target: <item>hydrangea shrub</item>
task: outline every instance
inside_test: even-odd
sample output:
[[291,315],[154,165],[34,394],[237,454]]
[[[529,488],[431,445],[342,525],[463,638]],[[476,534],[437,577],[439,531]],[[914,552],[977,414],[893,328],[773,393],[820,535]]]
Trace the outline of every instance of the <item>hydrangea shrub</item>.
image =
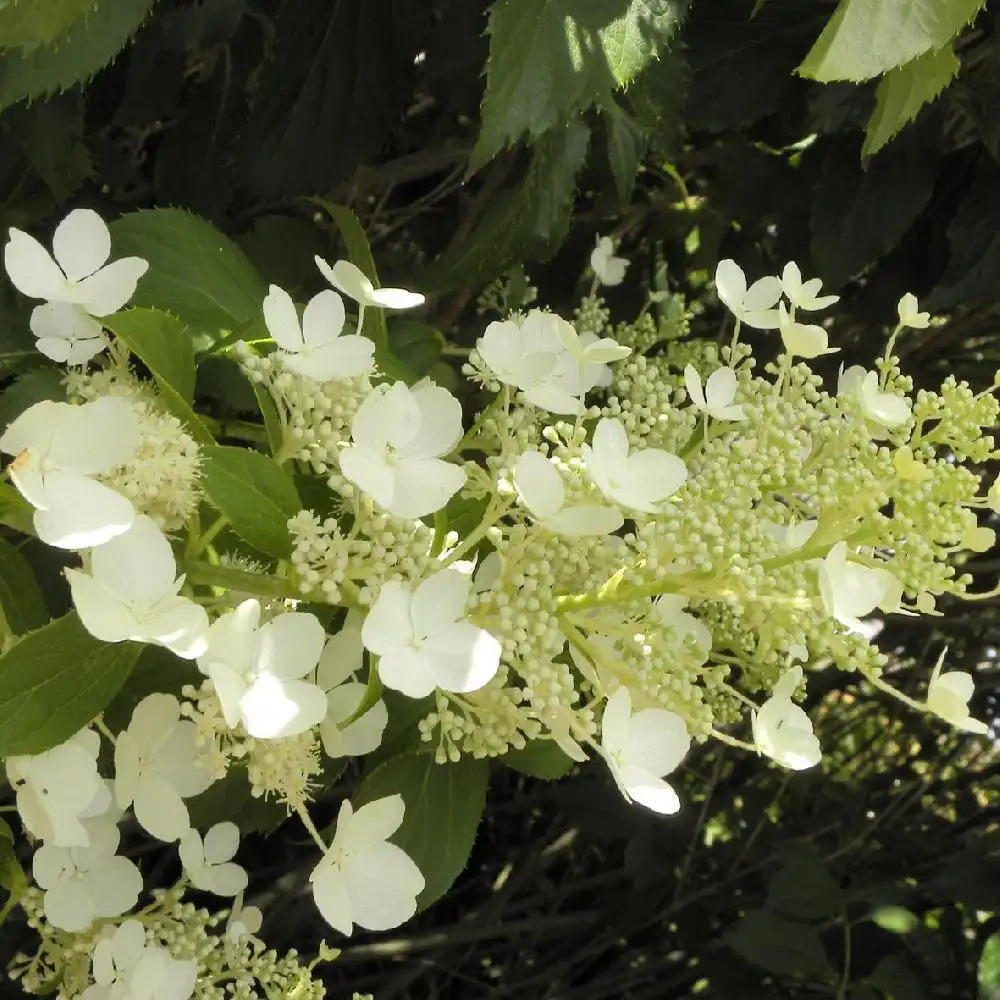
[[[32,402],[0,431],[7,462],[0,516],[15,544],[0,564],[0,751],[16,801],[18,832],[0,825],[2,883],[39,937],[35,954],[17,956],[9,971],[24,990],[67,998],[322,997],[324,988],[298,953],[279,956],[265,945],[266,914],[245,901],[254,876],[241,865],[239,822],[200,823],[198,804],[223,784],[300,822],[317,847],[308,887],[331,938],[399,926],[446,889],[464,863],[483,804],[488,758],[512,764],[530,746],[554,773],[602,765],[628,802],[665,815],[685,808],[670,778],[694,745],[717,739],[794,771],[821,766],[822,748],[800,703],[812,671],[835,666],[960,730],[987,731],[968,711],[973,679],[938,662],[921,701],[891,687],[864,620],[869,614],[931,615],[941,594],[976,599],[960,559],[994,544],[979,515],[999,505],[976,468],[994,455],[995,385],[979,393],[949,377],[938,391],[914,390],[892,347],[934,321],[907,295],[877,357],[826,379],[809,364],[836,351],[836,331],[820,317],[837,300],[794,265],[751,281],[734,261],[719,262],[715,289],[733,319],[725,343],[684,339],[647,304],[633,321],[614,323],[600,291],[631,279],[611,240],[599,237],[590,261],[591,287],[570,320],[541,308],[508,309],[503,284],[483,293],[482,310],[496,312],[461,366],[464,404],[450,388],[413,375],[388,349],[386,313],[420,307],[421,294],[379,286],[367,247],[353,240],[354,261],[315,261],[327,287],[301,306],[280,286],[267,287],[221,234],[198,277],[161,237],[211,229],[169,209],[124,219],[133,246],[149,223],[149,257],[113,258],[112,232],[93,211],[75,210],[57,227],[50,250],[13,229],[3,257],[9,281],[36,304],[29,320],[40,352],[61,368],[57,397]],[[196,367],[218,356],[233,360],[257,396],[261,420],[225,424],[199,404]],[[69,613],[48,623],[16,539],[32,537],[63,552]],[[178,881],[154,888],[127,848],[148,839],[176,847]],[[748,326],[774,338],[776,361],[760,365],[741,335]],[[346,757],[371,761],[349,797],[338,777]],[[155,672],[135,694],[128,677],[153,651]],[[30,874],[20,870],[13,842],[31,845]],[[461,767],[460,795],[436,777]]]

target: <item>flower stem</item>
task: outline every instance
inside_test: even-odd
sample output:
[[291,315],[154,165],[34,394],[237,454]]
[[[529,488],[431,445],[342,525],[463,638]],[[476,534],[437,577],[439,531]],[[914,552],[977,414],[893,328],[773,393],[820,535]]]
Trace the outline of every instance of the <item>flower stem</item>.
[[291,581],[269,575],[241,570],[230,567],[213,565],[203,562],[188,562],[186,569],[187,579],[192,583],[246,592],[260,597],[303,600],[308,598],[297,585]]
[[196,558],[204,552],[215,538],[229,523],[229,519],[225,515],[220,515],[204,532],[192,539],[188,549],[187,555],[189,559]]
[[296,803],[295,810],[301,821],[316,844],[324,855],[328,852],[328,848],[304,806]]

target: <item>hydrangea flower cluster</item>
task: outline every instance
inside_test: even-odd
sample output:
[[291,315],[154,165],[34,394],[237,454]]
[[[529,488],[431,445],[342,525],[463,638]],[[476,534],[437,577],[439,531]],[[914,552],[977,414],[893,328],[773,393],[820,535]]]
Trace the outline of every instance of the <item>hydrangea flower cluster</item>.
[[[307,966],[265,950],[259,910],[242,902],[254,875],[239,864],[240,828],[229,820],[197,829],[191,802],[232,776],[299,817],[320,853],[308,880],[318,912],[337,933],[393,928],[413,915],[428,880],[398,840],[407,818],[407,792],[341,803],[333,835],[316,827],[309,805],[332,795],[328,762],[377,752],[391,718],[383,693],[424,703],[410,749],[426,744],[437,763],[502,755],[536,741],[577,763],[598,757],[627,801],[665,815],[683,808],[682,794],[669,781],[694,744],[717,738],[797,771],[819,765],[823,752],[801,702],[811,664],[824,659],[971,734],[987,728],[969,715],[971,675],[936,668],[922,703],[895,691],[881,675],[885,660],[864,634],[869,613],[930,614],[940,594],[966,595],[971,579],[955,570],[955,555],[993,545],[979,514],[1000,506],[969,465],[992,457],[997,401],[949,378],[938,393],[914,390],[892,350],[897,337],[931,322],[910,295],[900,301],[898,322],[874,368],[847,367],[829,388],[807,362],[834,352],[831,327],[803,320],[837,302],[794,264],[750,282],[735,261],[721,261],[714,284],[734,323],[730,344],[678,339],[675,319],[657,325],[648,308],[634,323],[614,326],[597,290],[627,280],[627,262],[601,237],[590,259],[595,282],[571,322],[540,308],[500,315],[485,327],[462,370],[480,391],[480,409],[470,414],[445,386],[387,378],[366,316],[421,305],[422,295],[376,284],[351,262],[315,262],[330,286],[300,307],[274,284],[260,305],[270,342],[235,343],[230,351],[277,415],[274,474],[308,475],[325,485],[325,500],[286,519],[287,557],[276,560],[202,482],[217,453],[135,367],[129,351],[100,321],[125,306],[147,268],[137,257],[108,264],[111,236],[94,212],[74,212],[56,229],[52,256],[30,236],[12,229],[4,264],[17,289],[44,302],[31,316],[41,353],[68,366],[65,397],[33,404],[0,433],[9,479],[31,509],[36,536],[68,553],[67,585],[79,623],[96,641],[158,646],[202,676],[197,686],[171,677],[129,706],[129,722],[115,731],[99,716],[58,746],[5,760],[22,826],[34,846],[33,885],[19,899],[41,944],[11,970],[29,992],[58,980],[60,998],[187,998],[324,995]],[[181,880],[145,896],[144,871],[121,847],[123,824],[175,849]],[[776,361],[760,367],[740,335],[745,326],[773,337]],[[184,901],[192,890],[236,902],[215,914]],[[202,530],[205,506],[219,518]]]

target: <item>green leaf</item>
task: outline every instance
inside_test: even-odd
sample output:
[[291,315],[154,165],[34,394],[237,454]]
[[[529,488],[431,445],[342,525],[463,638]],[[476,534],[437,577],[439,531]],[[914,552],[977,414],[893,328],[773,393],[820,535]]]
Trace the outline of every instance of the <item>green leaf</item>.
[[628,206],[633,192],[637,173],[646,149],[645,133],[639,125],[615,103],[611,102],[602,109],[607,140],[607,152],[619,199],[619,204],[623,209]]
[[927,52],[945,47],[976,16],[986,0],[842,0],[819,38],[798,69],[799,74],[823,82],[845,80],[860,82],[902,66]]
[[352,801],[355,810],[367,802],[398,793],[405,802],[405,814],[402,826],[391,839],[411,857],[423,874],[427,886],[417,900],[421,910],[442,896],[465,867],[484,807],[489,770],[486,761],[465,757],[455,764],[435,765],[433,754],[409,753],[392,758],[381,764],[365,777]]
[[0,924],[4,921],[7,915],[23,894],[29,883],[16,855],[14,835],[7,823],[0,819],[0,885],[8,891],[8,897],[0,909]]
[[4,482],[0,482],[0,523],[4,524],[23,534],[31,536],[35,534],[33,523],[34,510],[14,487]]
[[960,62],[950,47],[946,46],[940,50],[928,52],[886,74],[878,86],[876,107],[866,127],[866,136],[862,152],[863,157],[872,155],[889,142],[902,128],[916,117],[923,105],[935,99],[958,73]]
[[[26,55],[14,49],[0,54],[0,110],[24,99],[33,99],[67,89],[79,82],[87,80],[115,58],[147,17],[155,0],[97,0],[94,7],[86,16],[75,21],[49,45],[39,46]],[[48,1],[31,5],[44,6]]]
[[205,791],[187,801],[191,823],[194,828],[206,829],[220,822],[227,820],[236,823],[243,835],[256,832],[271,833],[287,819],[288,813],[284,806],[277,801],[252,797],[246,769],[234,768],[222,779],[214,783]]
[[0,659],[0,758],[16,755],[40,753],[63,742],[88,723],[104,709],[119,691],[135,665],[143,646],[135,643],[108,644],[95,639],[84,628],[75,614],[71,613],[19,639]]
[[826,973],[830,968],[829,961],[816,932],[806,924],[788,920],[766,910],[754,910],[746,913],[726,939],[728,944],[742,957],[752,964],[778,975],[814,975]]
[[33,572],[24,557],[7,540],[0,536],[0,605],[9,627],[16,636],[43,627],[49,618],[42,593]]
[[881,991],[885,996],[897,1000],[921,1000],[925,996],[922,973],[900,954],[891,954],[883,957],[874,970],[867,978],[867,983]]
[[995,997],[1000,995],[1000,933],[989,936],[984,945],[978,963],[978,985],[981,997]]
[[681,0],[498,0],[491,8],[488,29],[490,48],[480,136],[470,160],[475,170],[525,133],[537,137],[631,82],[642,68],[658,57],[675,33],[687,4]]
[[293,480],[274,460],[260,453],[243,448],[217,445],[203,448],[202,486],[208,500],[228,518],[234,531],[253,547],[266,554],[279,558],[290,557],[292,545],[286,522],[303,508]]
[[441,357],[442,350],[446,343],[445,338],[441,331],[431,325],[405,317],[400,317],[393,320],[389,329],[389,348],[392,354],[399,359],[413,371],[414,381],[425,376]]
[[515,258],[523,255],[535,259],[545,259],[565,237],[568,231],[577,178],[585,160],[589,141],[589,128],[581,119],[545,136],[536,144],[527,174],[519,186],[499,197],[486,212],[472,235],[453,245],[424,271],[421,277],[423,286],[439,292],[463,286],[479,286],[497,276]]
[[154,307],[175,314],[188,325],[216,334],[221,330],[242,330],[260,320],[262,304],[267,292],[266,286],[238,245],[206,221],[181,209],[160,208],[129,213],[110,225],[116,255],[136,255],[149,261],[149,270],[140,281],[133,301],[135,305]]
[[257,401],[263,420],[268,442],[272,455],[276,455],[281,449],[283,442],[283,432],[276,404],[268,389],[259,383],[251,383],[254,396]]
[[195,382],[195,355],[190,331],[182,321],[168,313],[148,308],[134,308],[105,318],[103,322],[148,368],[156,381],[163,400],[168,409],[184,423],[191,434],[202,445],[215,444],[210,432],[192,408]]
[[551,780],[563,777],[571,771],[575,762],[565,754],[554,741],[537,739],[529,742],[523,750],[511,750],[500,758],[505,765],[518,772],[543,780]]
[[18,416],[33,405],[41,401],[50,400],[66,402],[66,388],[63,382],[65,373],[54,367],[45,367],[31,370],[20,376],[15,382],[0,393],[0,428],[5,428]]
[[94,0],[45,0],[41,2],[34,0],[15,0],[0,7],[0,50],[16,48],[31,49],[41,44],[51,43],[77,20],[90,12],[94,5]]
[[197,686],[205,679],[191,660],[183,659],[164,647],[149,645],[143,648],[133,669],[119,691],[103,711],[104,722],[115,733],[126,728],[138,703],[151,693],[168,693],[180,697],[182,687],[187,684]]
[[577,179],[585,161],[590,139],[590,129],[582,119],[574,119],[565,126],[545,136],[535,147],[531,175],[533,183],[531,212],[527,219],[534,255],[544,257],[564,240],[568,232]]

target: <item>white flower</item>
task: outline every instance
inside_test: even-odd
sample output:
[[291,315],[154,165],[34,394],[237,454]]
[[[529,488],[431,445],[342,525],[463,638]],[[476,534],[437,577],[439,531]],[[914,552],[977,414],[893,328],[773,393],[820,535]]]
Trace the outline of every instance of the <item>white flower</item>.
[[477,342],[476,348],[483,363],[499,381],[528,393],[555,369],[563,349],[558,337],[552,338],[547,318],[550,314],[534,309],[523,321],[509,320],[491,322]]
[[461,693],[478,690],[490,681],[499,669],[501,645],[492,634],[463,619],[471,585],[469,577],[451,569],[444,569],[423,581],[413,590],[394,580],[385,583],[362,625],[362,639],[366,648],[380,657],[378,671],[383,684],[412,698],[422,698],[437,689]]
[[372,283],[358,267],[346,260],[338,260],[332,267],[324,260],[317,256],[313,259],[324,277],[339,291],[355,301],[363,308],[371,306],[395,310],[402,310],[414,308],[426,301],[424,295],[399,288],[374,288]]
[[911,293],[906,293],[899,301],[897,307],[898,317],[900,326],[916,329],[924,329],[928,327],[931,319],[929,312],[920,312],[917,298]]
[[209,631],[207,651],[198,660],[199,667],[213,682],[227,725],[233,729],[241,722],[252,737],[268,739],[298,735],[317,725],[326,713],[326,696],[317,686],[303,679],[316,668],[326,639],[323,629],[315,615],[299,612],[283,614],[261,626],[259,601],[250,598],[213,623]]
[[691,741],[683,720],[679,715],[664,709],[652,708],[633,713],[629,690],[622,685],[608,698],[601,724],[601,750],[616,783],[627,800],[637,802],[658,813],[671,814],[680,810],[680,801],[675,790],[661,778],[675,770],[689,750]]
[[795,308],[807,311],[815,311],[824,309],[836,303],[840,297],[836,295],[821,296],[818,294],[822,286],[822,279],[814,278],[803,282],[798,264],[790,261],[783,270],[781,278],[781,287],[784,294]]
[[632,348],[620,344],[611,338],[598,338],[596,334],[588,333],[580,336],[571,324],[557,316],[552,316],[555,329],[563,347],[577,364],[585,366],[604,366],[611,362],[623,359],[632,353]]
[[341,336],[345,318],[343,301],[336,291],[327,290],[318,294],[307,303],[300,323],[294,302],[284,289],[272,284],[263,303],[263,314],[268,331],[281,350],[276,352],[285,368],[319,382],[337,379],[345,379],[369,373],[373,367],[374,342],[358,335]]
[[732,259],[719,261],[715,277],[716,287],[719,298],[740,322],[755,329],[774,329],[779,327],[779,317],[774,307],[781,295],[781,283],[776,276],[764,276],[748,287],[744,272]]
[[390,386],[380,386],[367,396],[355,414],[352,426],[352,445],[341,452],[340,463],[343,474],[385,510],[399,518],[420,518],[441,509],[466,481],[466,471],[440,457],[451,452],[463,436],[461,405],[446,389],[424,381],[411,389],[400,381]]
[[764,520],[759,522],[762,529],[783,549],[787,551],[796,551],[804,547],[815,532],[818,526],[818,521],[814,519],[806,519],[799,522],[793,522],[786,525]]
[[148,263],[141,258],[131,257],[107,263],[111,250],[110,232],[98,213],[87,209],[78,209],[69,213],[55,231],[53,241],[54,259],[36,239],[17,229],[11,227],[4,255],[5,266],[10,280],[21,293],[31,298],[78,305],[92,316],[104,317],[120,310],[133,295],[138,281],[148,268]]
[[595,386],[610,384],[610,370],[605,362],[623,357],[629,350],[609,339],[599,340],[593,332],[578,336],[571,324],[555,314],[535,309],[520,321],[511,320],[491,323],[477,343],[477,352],[489,371],[501,381],[522,391],[527,402],[534,406],[559,414],[580,415],[584,410],[582,398]]
[[655,513],[663,503],[682,486],[687,477],[686,466],[680,458],[660,449],[645,449],[629,454],[629,441],[624,426],[619,419],[605,418],[598,423],[590,446],[583,446],[589,476],[605,496],[624,507],[648,513]]
[[44,891],[43,906],[46,917],[55,926],[70,932],[78,932],[90,926],[94,919],[120,916],[135,905],[143,885],[140,872],[132,861],[116,854],[121,839],[117,826],[108,819],[99,818],[88,821],[86,825],[90,841],[89,846],[68,848],[45,844],[34,854],[32,871],[36,882]]
[[689,599],[680,594],[661,594],[653,603],[653,610],[661,623],[673,629],[681,639],[690,635],[706,655],[711,651],[713,643],[711,631],[698,619],[684,610]]
[[243,906],[243,893],[239,893],[234,903],[226,923],[226,935],[227,939],[237,944],[258,933],[262,925],[263,919],[262,911],[258,907],[251,905]]
[[92,550],[90,574],[72,569],[65,570],[75,606],[85,628],[98,639],[111,643],[129,640],[154,643],[166,647],[182,658],[193,659],[207,649],[208,619],[205,608],[178,594],[185,577],[177,577],[175,559],[169,542],[154,522],[145,515],[138,515],[127,531]]
[[791,697],[802,682],[803,672],[801,666],[793,666],[784,672],[776,684],[770,697],[759,710],[753,712],[751,717],[754,741],[760,751],[778,763],[794,770],[802,770],[813,766],[821,760],[821,750],[808,715],[798,706],[792,702]]
[[146,831],[158,839],[168,842],[179,840],[190,828],[189,814],[183,799],[200,794],[214,782],[208,769],[196,767],[196,728],[194,723],[180,718],[180,703],[171,695],[158,693],[147,696],[135,707],[128,728],[118,735],[115,747],[115,798],[119,808],[126,809],[131,805],[136,818]]
[[812,359],[828,353],[835,353],[838,349],[828,347],[828,333],[822,326],[803,324],[791,318],[782,301],[778,308],[780,333],[784,347],[791,356]]
[[70,365],[83,365],[107,346],[108,342],[100,323],[79,307],[68,303],[52,302],[34,307],[29,320],[30,329],[36,338],[36,348],[44,355],[54,361]]
[[910,416],[912,403],[909,399],[890,392],[880,391],[878,372],[868,371],[860,366],[851,366],[841,373],[838,382],[838,395],[857,399],[875,437],[885,437],[889,430],[906,423]]
[[711,374],[703,387],[700,375],[692,365],[686,365],[684,373],[685,385],[693,406],[707,415],[719,420],[738,421],[747,420],[743,404],[733,404],[738,388],[737,372],[728,367],[720,367]]
[[623,258],[614,256],[614,243],[610,237],[598,237],[595,249],[590,254],[590,265],[600,283],[606,286],[616,286],[621,284],[624,279],[626,270],[629,265],[629,261]]
[[349,620],[341,631],[327,639],[316,672],[317,684],[326,693],[327,705],[326,715],[320,723],[320,735],[325,752],[332,758],[363,755],[374,751],[381,743],[383,734],[388,721],[388,713],[384,702],[380,698],[362,715],[352,722],[348,722],[362,704],[366,691],[366,685],[356,680],[356,674],[362,667],[363,647],[360,627]]
[[404,815],[404,801],[398,794],[371,801],[355,812],[348,800],[341,804],[335,837],[326,854],[310,876],[316,905],[325,920],[344,935],[351,935],[354,923],[368,930],[386,930],[402,924],[416,912],[416,898],[426,885],[419,869],[403,850],[386,841],[401,825]]
[[197,961],[174,959],[164,948],[146,945],[144,926],[138,920],[126,920],[111,935],[100,940],[95,947],[92,963],[92,971],[95,982],[81,995],[81,1000],[189,1000],[194,991],[198,975]]
[[196,888],[222,896],[236,896],[244,891],[248,883],[248,876],[244,868],[232,861],[239,846],[240,831],[236,824],[226,821],[215,825],[208,830],[204,838],[194,829],[190,829],[180,840],[178,847],[180,859],[188,878]]
[[16,804],[24,826],[32,835],[54,845],[66,848],[88,846],[89,834],[82,820],[99,815],[105,811],[110,802],[109,790],[97,771],[97,758],[100,748],[100,737],[91,730],[85,728],[63,743],[37,755],[8,757],[5,762],[8,778],[16,793]]
[[970,733],[984,735],[989,732],[989,726],[984,722],[971,718],[968,703],[972,697],[975,689],[973,677],[966,671],[952,671],[941,673],[945,650],[937,661],[929,683],[926,701],[929,710],[957,728]]
[[34,404],[13,421],[0,438],[0,450],[16,456],[6,469],[17,489],[36,510],[33,523],[40,539],[48,544],[69,549],[81,549],[99,545],[129,529],[136,514],[129,499],[94,478],[111,471],[131,459],[140,444],[140,434],[135,411],[125,399],[104,397],[79,406],[47,400]]
[[592,504],[565,506],[565,487],[558,469],[538,451],[528,451],[521,455],[514,469],[514,483],[523,504],[541,525],[554,532],[569,537],[610,534],[622,526],[624,519],[619,509]]
[[893,603],[893,597],[898,602],[898,581],[889,571],[881,568],[872,568],[847,560],[847,544],[842,541],[834,545],[819,566],[819,587],[824,606],[828,614],[854,632],[863,631],[861,617],[870,613],[877,606],[884,608]]

